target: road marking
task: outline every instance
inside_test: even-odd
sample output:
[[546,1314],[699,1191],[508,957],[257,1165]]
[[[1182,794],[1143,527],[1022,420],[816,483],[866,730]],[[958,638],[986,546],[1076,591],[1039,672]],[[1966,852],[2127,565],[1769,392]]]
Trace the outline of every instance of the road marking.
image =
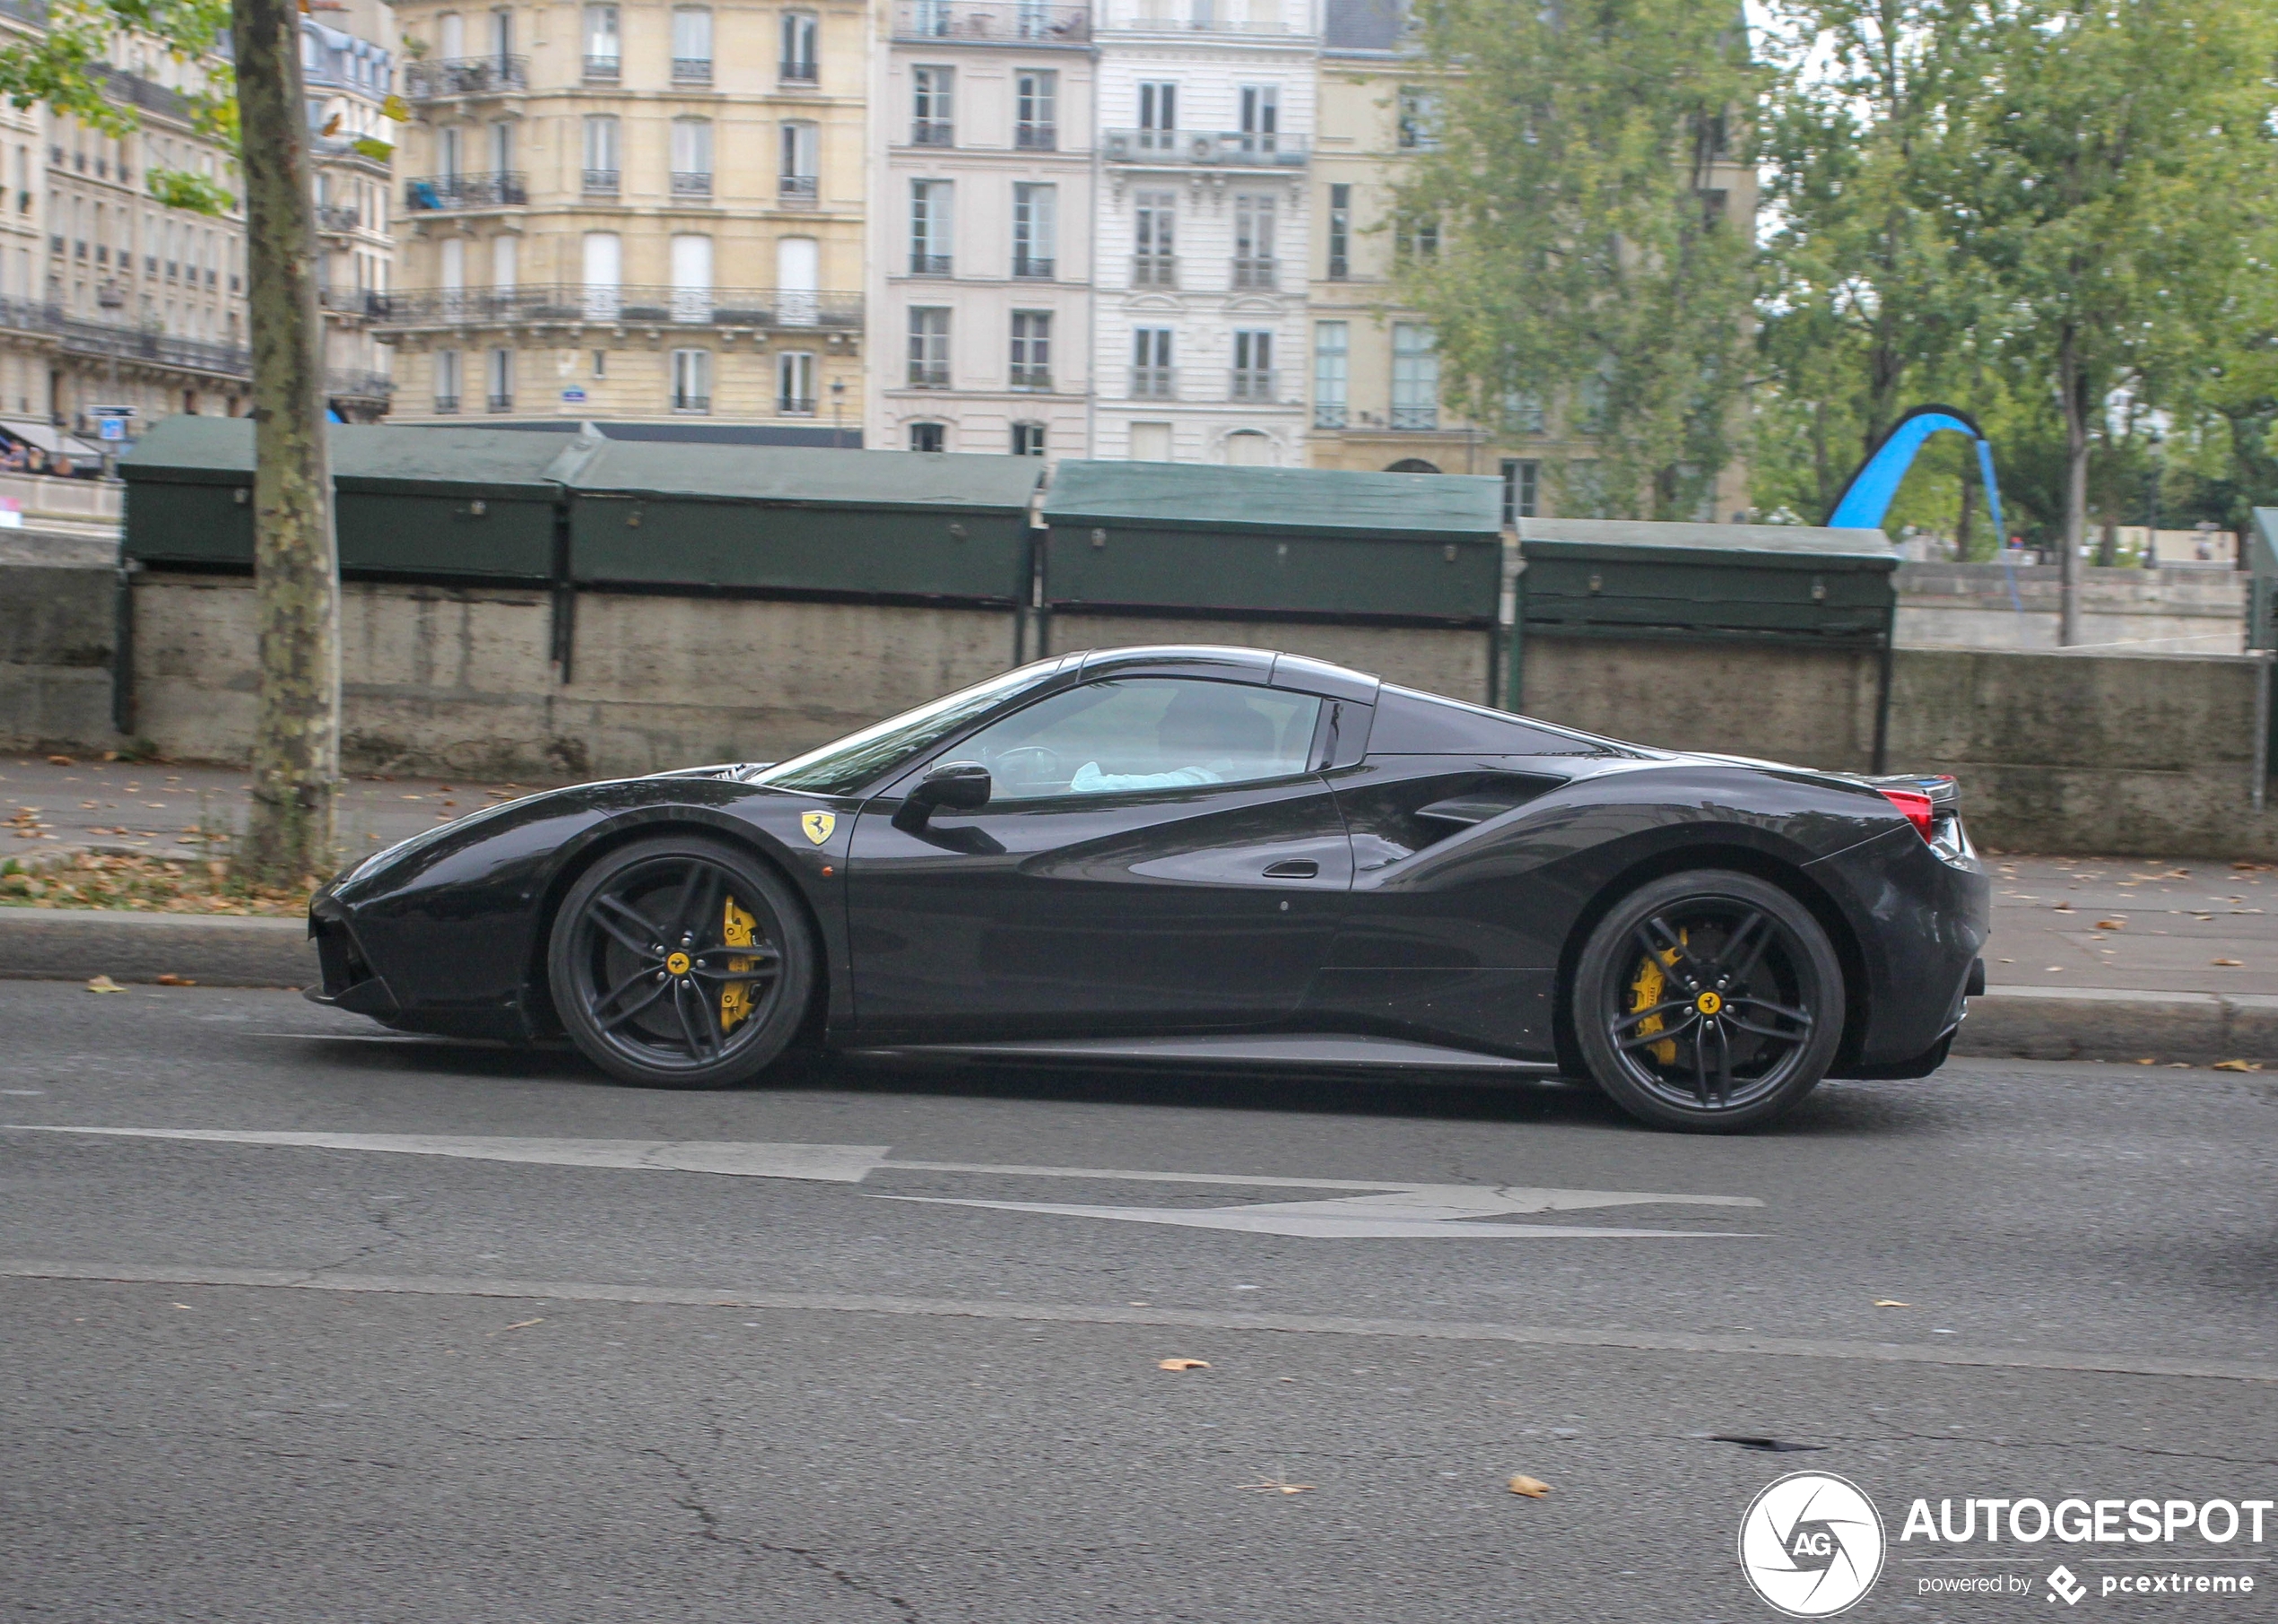
[[47,1132],[200,1142],[420,1155],[539,1165],[689,1172],[853,1184],[879,1170],[939,1173],[989,1177],[1050,1178],[1348,1192],[1326,1199],[1193,1208],[1053,1203],[877,1193],[880,1199],[1312,1238],[1760,1238],[1732,1231],[1560,1227],[1480,1221],[1515,1215],[1644,1205],[1761,1208],[1756,1197],[1371,1181],[889,1159],[889,1146],[67,1126],[57,1125],[9,1125],[8,1131]]
[[2278,1384],[2278,1362],[2204,1360],[2023,1349],[1991,1349],[1710,1333],[1658,1333],[1439,1321],[1254,1314],[822,1293],[753,1292],[732,1287],[642,1286],[601,1282],[421,1276],[352,1275],[316,1271],[0,1259],[0,1279],[125,1284],[189,1285],[561,1302],[577,1301],[862,1314],[1051,1324],[1111,1324],[1636,1350],[1763,1356],[1869,1363],[1976,1367]]

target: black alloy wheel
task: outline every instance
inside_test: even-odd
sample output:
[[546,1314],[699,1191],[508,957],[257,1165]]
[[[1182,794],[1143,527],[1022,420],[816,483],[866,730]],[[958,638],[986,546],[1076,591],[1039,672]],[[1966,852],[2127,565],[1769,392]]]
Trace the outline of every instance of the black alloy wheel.
[[1700,870],[1652,881],[1614,906],[1593,932],[1578,962],[1571,1007],[1574,1031],[1594,1081],[1629,1113],[1654,1125],[1695,1132],[1733,1132],[1760,1125],[1792,1107],[1822,1079],[1841,1038],[1846,1005],[1840,966],[1825,932],[1808,909],[1786,890],[1752,875]]
[[723,842],[669,835],[639,842],[606,855],[575,882],[557,915],[549,946],[549,979],[556,1011],[570,1036],[587,1058],[619,1080],[639,1086],[685,1089],[726,1088],[751,1080],[778,1058],[798,1032],[815,983],[815,955],[800,906],[787,884],[762,862]]

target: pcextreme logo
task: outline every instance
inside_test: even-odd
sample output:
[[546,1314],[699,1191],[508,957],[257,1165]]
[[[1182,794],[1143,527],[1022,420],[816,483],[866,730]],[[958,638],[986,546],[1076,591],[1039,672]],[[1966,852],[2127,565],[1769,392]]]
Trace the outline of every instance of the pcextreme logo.
[[1757,1494],[1743,1518],[1738,1541],[1741,1568],[1758,1594],[1775,1610],[1795,1619],[1821,1619],[1841,1613],[1867,1594],[1882,1571],[1888,1546],[1880,1515],[1862,1490],[1844,1478],[1820,1472],[1795,1472],[1777,1480]]

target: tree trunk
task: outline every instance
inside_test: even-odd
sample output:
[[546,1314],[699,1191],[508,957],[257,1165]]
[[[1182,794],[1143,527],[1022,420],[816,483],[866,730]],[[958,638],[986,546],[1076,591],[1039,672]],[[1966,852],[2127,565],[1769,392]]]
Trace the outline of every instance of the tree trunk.
[[232,13],[247,212],[248,291],[256,466],[254,484],[259,684],[253,753],[253,803],[239,860],[245,876],[265,883],[288,884],[334,870],[334,810],[339,746],[338,586],[324,387],[323,334],[317,296],[312,176],[300,57],[300,22],[296,0],[235,0]]
[[2081,641],[2082,550],[2085,541],[2088,455],[2088,378],[2078,351],[2077,337],[2068,330],[2059,345],[2058,371],[2065,431],[2065,474],[2062,528],[2060,644],[2071,647]]

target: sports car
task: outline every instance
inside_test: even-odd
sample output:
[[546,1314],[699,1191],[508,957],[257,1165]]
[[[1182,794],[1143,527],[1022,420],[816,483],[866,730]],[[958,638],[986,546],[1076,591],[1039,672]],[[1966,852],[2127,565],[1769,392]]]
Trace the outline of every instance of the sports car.
[[1756,1126],[1790,1108],[1824,1077],[1907,1078],[1936,1069],[1981,978],[1989,894],[1948,777],[1875,778],[1631,745],[1406,688],[1312,658],[1240,647],[1156,647],[1075,652],[1028,664],[777,764],[720,764],[537,793],[441,825],[370,857],[317,893],[309,915],[324,978],[309,997],[411,1032],[573,1044],[598,1068],[632,1085],[707,1089],[750,1082],[799,1049],[1194,1067],[1382,1068],[1586,1080],[1648,1125],[1710,1133]]

